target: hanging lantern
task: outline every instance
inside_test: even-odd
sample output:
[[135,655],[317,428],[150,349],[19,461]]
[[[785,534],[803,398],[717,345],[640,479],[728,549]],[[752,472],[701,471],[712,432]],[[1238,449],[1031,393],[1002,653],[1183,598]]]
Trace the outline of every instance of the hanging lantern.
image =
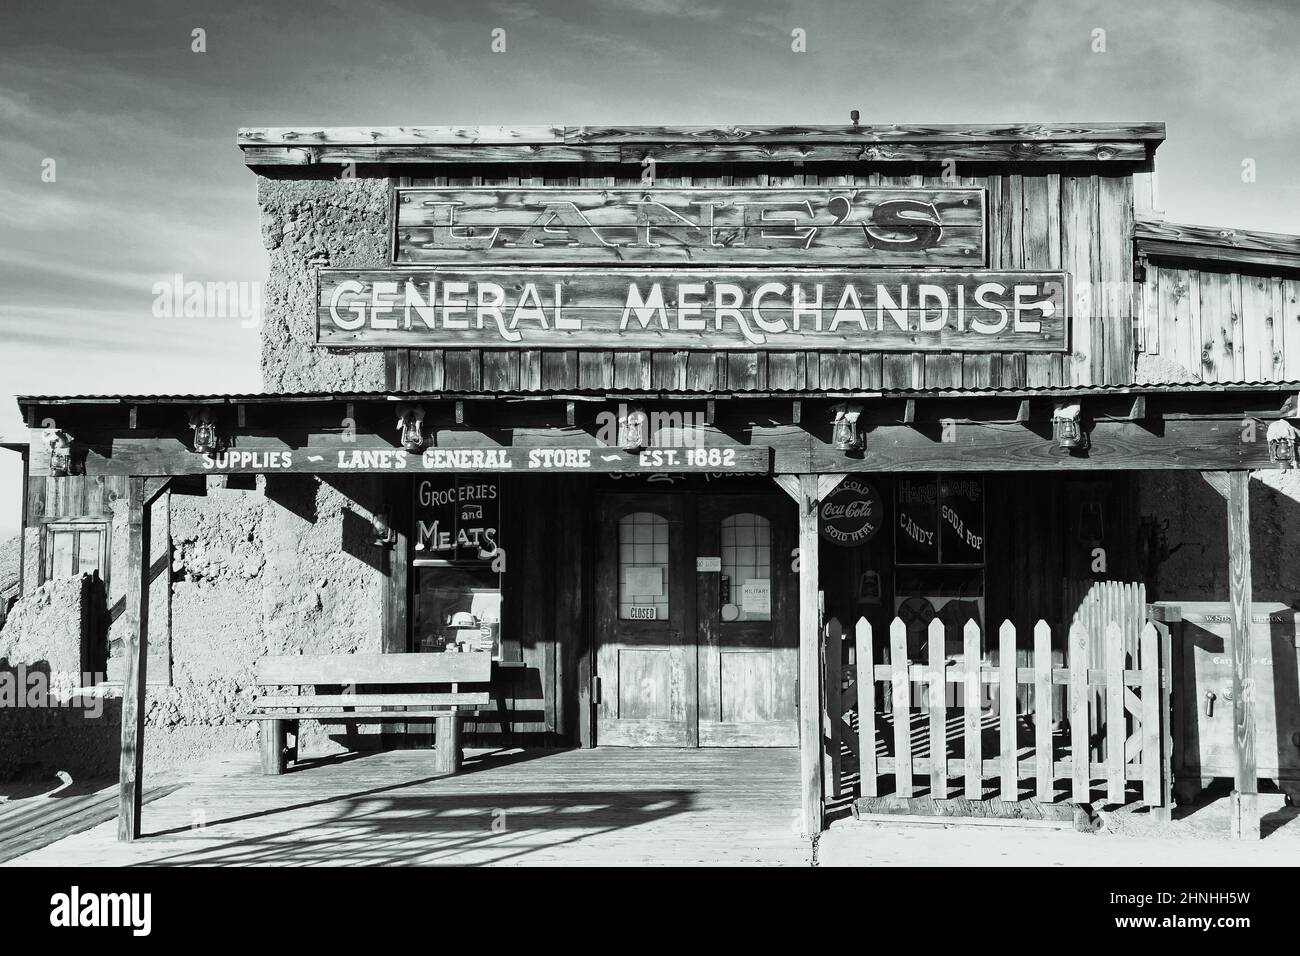
[[1060,447],[1071,450],[1084,449],[1088,447],[1088,437],[1081,424],[1081,405],[1077,403],[1056,405],[1052,418],[1053,435]]
[[833,436],[833,444],[836,449],[848,453],[862,450],[865,445],[865,441],[858,431],[858,421],[862,406],[843,404],[834,405]]
[[402,410],[397,424],[400,431],[400,443],[409,452],[418,453],[424,448],[425,441],[422,430],[422,425],[425,415],[423,408],[419,406],[413,406]]
[[1297,465],[1297,429],[1284,419],[1279,419],[1269,424],[1267,431],[1267,437],[1270,460],[1286,470]]
[[49,466],[50,474],[55,477],[65,477],[73,473],[72,448],[72,437],[59,428],[51,427],[44,432],[44,440],[50,452],[50,461]]
[[648,417],[643,408],[639,406],[622,406],[619,422],[620,439],[619,443],[623,450],[629,453],[637,453],[648,446]]
[[193,408],[188,412],[189,424],[194,433],[193,446],[195,452],[199,454],[212,454],[218,451],[220,442],[216,427],[214,411],[210,408]]

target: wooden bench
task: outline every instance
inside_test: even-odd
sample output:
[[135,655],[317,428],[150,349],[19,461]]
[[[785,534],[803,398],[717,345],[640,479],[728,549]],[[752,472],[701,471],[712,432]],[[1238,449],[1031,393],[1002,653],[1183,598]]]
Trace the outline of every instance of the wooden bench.
[[[435,771],[454,774],[461,765],[461,719],[489,704],[493,661],[488,653],[463,653],[353,654],[318,656],[269,656],[255,662],[255,684],[260,688],[297,687],[297,694],[270,693],[259,697],[241,719],[260,721],[259,739],[262,769],[265,774],[283,774],[290,760],[296,760],[297,721],[310,718],[323,722],[434,722]],[[419,685],[420,691],[392,692],[389,687]],[[295,734],[295,747],[286,746],[289,731]],[[303,693],[305,687],[314,688],[314,693]]]

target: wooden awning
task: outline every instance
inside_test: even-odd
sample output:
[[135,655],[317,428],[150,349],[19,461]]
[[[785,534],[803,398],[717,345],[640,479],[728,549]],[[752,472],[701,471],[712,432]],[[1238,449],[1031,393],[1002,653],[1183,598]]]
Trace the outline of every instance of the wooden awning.
[[[785,474],[932,470],[936,471],[1091,470],[1247,470],[1273,467],[1266,434],[1270,423],[1294,416],[1300,382],[1017,389],[729,393],[593,392],[531,395],[447,392],[119,396],[26,396],[17,400],[31,431],[32,475],[47,475],[51,457],[41,422],[53,418],[72,444],[74,468],[87,475],[162,476],[225,473],[416,473],[451,470],[570,471],[616,470],[733,470]],[[1066,409],[1076,416],[1087,438],[1086,447],[1071,449],[1062,444],[1053,420]],[[626,447],[623,422],[634,411],[648,417],[644,449]],[[847,451],[836,446],[835,421],[850,413],[863,447]],[[197,422],[211,423],[218,442],[210,455],[194,448]],[[693,447],[722,453],[696,455]]]

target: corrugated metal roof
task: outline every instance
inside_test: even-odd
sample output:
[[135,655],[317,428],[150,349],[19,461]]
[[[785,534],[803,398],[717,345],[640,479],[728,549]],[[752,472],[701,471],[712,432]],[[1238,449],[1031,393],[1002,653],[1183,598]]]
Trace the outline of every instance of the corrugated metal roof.
[[1143,383],[1077,386],[898,388],[796,389],[768,389],[708,391],[597,388],[494,392],[466,392],[427,390],[342,392],[328,391],[267,393],[98,395],[28,395],[15,398],[19,406],[49,404],[218,404],[387,400],[399,401],[419,398],[468,399],[521,399],[572,398],[597,399],[606,396],[657,396],[692,399],[709,398],[781,396],[814,398],[834,396],[883,397],[1023,397],[1058,395],[1080,396],[1192,392],[1206,394],[1243,391],[1300,392],[1300,379],[1277,382],[1201,382]]

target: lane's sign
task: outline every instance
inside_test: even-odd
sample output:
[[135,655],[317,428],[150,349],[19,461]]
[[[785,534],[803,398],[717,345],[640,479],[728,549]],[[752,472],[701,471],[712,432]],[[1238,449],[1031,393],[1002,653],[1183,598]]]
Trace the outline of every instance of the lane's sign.
[[393,262],[400,265],[591,263],[690,264],[832,263],[847,265],[933,266],[979,267],[986,264],[985,191],[977,188],[864,188],[842,187],[711,188],[474,187],[397,189]]
[[651,447],[637,451],[605,446],[464,448],[434,447],[417,453],[394,447],[314,449],[310,447],[279,451],[240,450],[236,448],[205,455],[195,455],[201,469],[210,473],[271,472],[331,473],[336,472],[393,473],[530,472],[615,472],[648,474],[683,472],[730,473],[769,473],[772,453],[771,447],[727,447],[701,446]]
[[1067,275],[1060,272],[987,272],[644,270],[580,271],[542,268],[525,270],[319,271],[316,343],[337,348],[427,347],[559,349],[718,349],[956,351],[1067,351]]

